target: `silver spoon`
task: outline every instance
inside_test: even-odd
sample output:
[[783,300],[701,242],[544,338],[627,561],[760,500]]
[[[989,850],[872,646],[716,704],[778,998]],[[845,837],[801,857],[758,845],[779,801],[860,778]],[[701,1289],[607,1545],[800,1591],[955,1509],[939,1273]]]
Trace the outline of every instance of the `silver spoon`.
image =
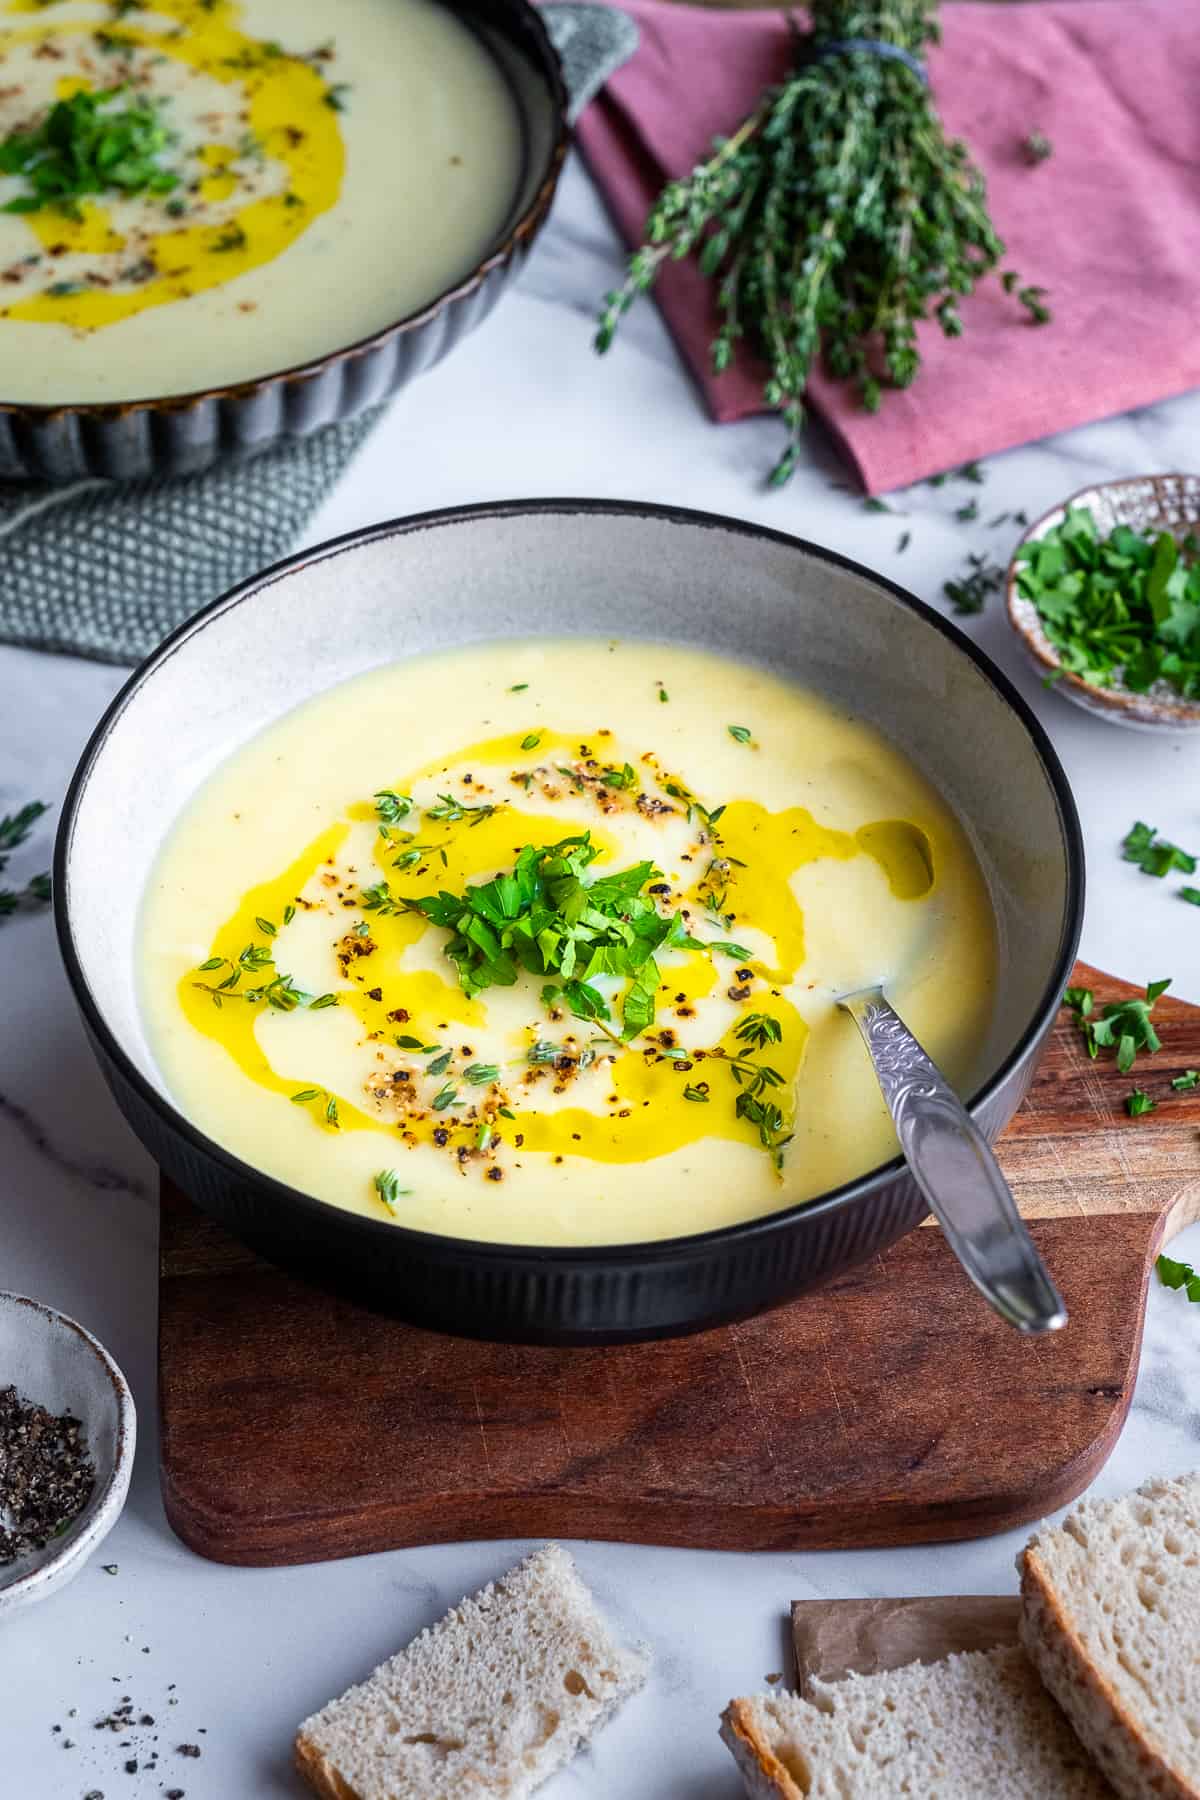
[[948,1082],[876,985],[839,997],[837,1003],[854,1019],[866,1046],[911,1173],[967,1275],[998,1314],[1023,1333],[1038,1334],[1061,1329],[1067,1322],[1067,1311],[1019,1215],[1010,1190],[990,1148]]

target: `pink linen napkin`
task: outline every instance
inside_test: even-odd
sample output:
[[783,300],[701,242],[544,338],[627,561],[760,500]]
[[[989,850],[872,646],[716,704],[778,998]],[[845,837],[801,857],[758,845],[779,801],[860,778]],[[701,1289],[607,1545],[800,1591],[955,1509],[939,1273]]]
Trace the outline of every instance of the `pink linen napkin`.
[[[964,137],[987,177],[992,220],[1008,248],[1004,264],[1047,290],[1054,323],[1036,328],[992,276],[962,308],[966,334],[949,344],[934,324],[921,328],[923,368],[911,390],[886,392],[878,415],[864,412],[847,388],[815,375],[809,396],[871,493],[883,492],[995,451],[1168,397],[1200,383],[1200,18],[1193,0],[1046,0],[1040,4],[946,4],[942,10],[944,43],[928,56],[932,90],[949,134]],[[622,0],[641,29],[641,48],[577,125],[579,143],[625,238],[634,245],[663,180],[686,173],[705,153],[713,135],[730,132],[789,66],[790,36],[783,13],[714,11],[652,0]],[[717,378],[710,372],[710,288],[689,264],[670,264],[655,289],[667,321],[718,422],[762,412],[760,371],[748,361]],[[1054,154],[1031,168],[1020,143],[1035,128],[1050,138]],[[608,355],[622,354],[620,333]]]

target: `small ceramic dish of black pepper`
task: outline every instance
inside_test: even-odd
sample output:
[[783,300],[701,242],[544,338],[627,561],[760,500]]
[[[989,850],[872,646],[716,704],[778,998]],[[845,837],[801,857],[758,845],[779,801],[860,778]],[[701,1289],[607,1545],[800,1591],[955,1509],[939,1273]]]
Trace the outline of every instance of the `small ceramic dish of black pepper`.
[[[1200,699],[1182,690],[1189,682],[1171,669],[1181,663],[1193,687],[1200,640],[1200,609],[1194,540],[1200,536],[1200,476],[1175,473],[1124,478],[1083,488],[1034,523],[1017,546],[1007,573],[1007,613],[1033,668],[1058,693],[1098,717],[1137,730],[1174,733],[1200,728]],[[1061,646],[1065,638],[1075,639],[1097,663],[1084,674],[1063,664]],[[1086,619],[1072,588],[1091,585],[1093,571],[1097,578]],[[1101,597],[1115,586],[1124,603],[1123,618]],[[1162,545],[1166,557],[1157,557],[1158,540],[1165,535],[1175,543]],[[1127,577],[1133,588],[1121,591]]]
[[52,1594],[77,1575],[117,1522],[126,1498],[133,1462],[136,1431],[134,1402],[124,1376],[102,1345],[77,1322],[32,1298],[0,1292],[0,1617]]

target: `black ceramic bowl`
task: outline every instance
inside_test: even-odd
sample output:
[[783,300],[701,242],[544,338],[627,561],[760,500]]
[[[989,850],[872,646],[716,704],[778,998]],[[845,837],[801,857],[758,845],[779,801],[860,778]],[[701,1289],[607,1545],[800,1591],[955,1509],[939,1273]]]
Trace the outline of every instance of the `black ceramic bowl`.
[[359,341],[336,348],[309,362],[225,387],[122,403],[41,406],[0,402],[0,479],[35,479],[60,483],[95,477],[125,481],[198,472],[223,456],[244,456],[350,418],[387,399],[414,376],[434,365],[486,316],[518,271],[548,212],[568,143],[567,99],[558,58],[536,8],[526,0],[444,0],[487,46],[504,74],[521,116],[524,155],[517,195],[507,221],[476,268],[424,308]]
[[[1025,1094],[1075,956],[1082,910],[1083,864],[1078,822],[1066,779],[1046,736],[1010,685],[946,621],[900,589],[844,558],[776,532],[706,515],[629,503],[561,500],[473,507],[383,524],[297,556],[235,589],[176,632],[133,676],[95,731],[67,795],[55,856],[56,917],[63,955],[96,1054],[124,1114],[162,1168],[204,1208],[262,1253],[414,1321],[450,1331],[516,1341],[606,1342],[683,1332],[777,1305],[875,1253],[917,1225],[927,1210],[899,1159],[831,1193],[747,1224],[656,1242],[572,1250],[457,1241],[358,1215],[305,1195],[254,1169],[197,1130],[173,1103],[146,1039],[137,998],[136,907],[167,829],[198,786],[230,753],[286,711],[337,682],[396,659],[446,647],[449,619],[458,643],[545,634],[625,637],[699,644],[790,675],[878,726],[934,781],[965,824],[989,884],[1000,937],[997,1011],[972,1112],[990,1139],[1004,1127]],[[262,658],[260,646],[287,642],[287,658]]]

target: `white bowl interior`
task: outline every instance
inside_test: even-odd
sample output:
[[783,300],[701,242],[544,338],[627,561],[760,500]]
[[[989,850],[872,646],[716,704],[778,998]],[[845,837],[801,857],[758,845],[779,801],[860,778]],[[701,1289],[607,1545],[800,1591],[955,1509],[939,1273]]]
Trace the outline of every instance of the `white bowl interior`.
[[40,1549],[0,1568],[0,1598],[22,1586],[49,1586],[29,1579],[69,1556],[84,1535],[89,1535],[101,1511],[116,1516],[111,1504],[114,1477],[120,1464],[122,1494],[132,1456],[133,1407],[124,1380],[93,1337],[72,1321],[30,1298],[0,1293],[0,1384],[15,1386],[22,1397],[56,1415],[70,1413],[81,1421],[95,1469],[95,1482],[88,1503],[63,1534]]
[[172,644],[125,700],[87,774],[68,843],[63,895],[83,973],[102,1018],[148,1083],[168,1094],[145,1035],[137,993],[135,897],[143,891],[166,832],[197,788],[227,756],[281,715],[340,681],[391,661],[461,643],[554,634],[682,641],[772,668],[857,713],[896,743],[941,791],[967,828],[989,885],[999,931],[998,1007],[980,1065],[989,1077],[1019,1041],[1046,997],[1067,924],[1068,866],[1062,819],[1051,780],[1023,724],[983,670],[947,635],[866,574],[833,564],[797,545],[714,522],[562,503],[554,510],[484,513],[381,527],[371,536],[322,550],[214,609]]

